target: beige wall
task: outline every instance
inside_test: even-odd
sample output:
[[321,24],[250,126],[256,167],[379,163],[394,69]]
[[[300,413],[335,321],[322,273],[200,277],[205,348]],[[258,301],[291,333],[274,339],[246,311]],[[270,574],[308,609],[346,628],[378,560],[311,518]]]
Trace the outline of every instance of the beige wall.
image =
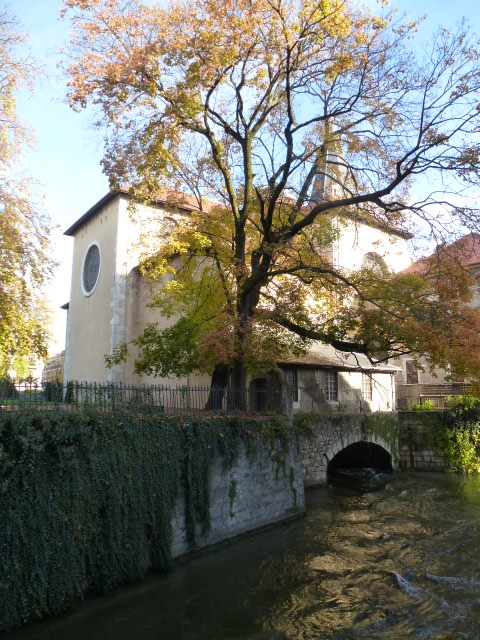
[[340,238],[335,243],[333,261],[338,266],[350,270],[360,269],[365,255],[370,252],[374,252],[380,255],[385,261],[389,269],[395,272],[405,269],[412,263],[408,251],[406,239],[379,229],[346,219],[337,221]]
[[[137,268],[139,258],[147,246],[152,250],[159,247],[171,227],[182,214],[157,207],[149,207],[138,205],[133,213],[129,209],[129,199],[120,195],[97,213],[75,233],[69,316],[67,332],[65,374],[66,379],[105,382],[109,381],[129,383],[147,382],[185,384],[186,380],[162,380],[146,377],[141,379],[133,373],[133,357],[124,365],[117,365],[110,370],[105,365],[104,357],[122,342],[128,342],[138,335],[147,322],[159,320],[162,327],[170,322],[145,306],[151,295],[146,283],[140,279]],[[83,261],[88,248],[94,242],[99,243],[101,262],[99,278],[94,291],[89,297],[83,294],[81,282]]]
[[368,373],[372,378],[372,401],[367,401],[362,398],[362,373],[357,371],[337,371],[338,385],[338,401],[327,401],[324,394],[325,382],[325,370],[319,369],[298,368],[297,372],[298,378],[298,401],[293,404],[294,412],[314,413],[319,412],[332,412],[389,411],[393,409],[394,403],[394,390],[392,374],[386,373]]
[[[133,269],[129,275],[126,296],[127,305],[126,324],[126,339],[128,343],[138,336],[148,323],[157,323],[160,330],[176,322],[176,317],[168,318],[163,317],[158,310],[149,308],[148,304],[151,300],[154,293],[146,283],[144,278],[140,275],[138,269]],[[189,385],[206,386],[210,384],[210,376],[206,374],[191,374],[186,377],[163,378],[146,375],[140,375],[134,373],[134,363],[139,350],[133,345],[129,345],[129,356],[118,378],[127,384],[135,384],[182,385]]]
[[[65,380],[83,380],[103,382],[108,381],[109,371],[105,368],[104,355],[110,352],[112,309],[112,289],[115,283],[116,273],[116,255],[119,208],[119,199],[115,199],[100,211],[76,232],[74,242],[71,289],[65,365]],[[85,296],[82,291],[81,281],[83,260],[91,242],[98,242],[100,250],[101,262],[99,277],[95,290],[90,296]]]

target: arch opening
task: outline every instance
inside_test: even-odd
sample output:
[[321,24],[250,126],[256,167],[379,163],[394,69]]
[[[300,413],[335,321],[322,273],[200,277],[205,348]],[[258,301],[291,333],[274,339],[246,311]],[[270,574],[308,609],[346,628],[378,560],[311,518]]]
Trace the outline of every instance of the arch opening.
[[348,446],[337,453],[328,464],[327,473],[334,474],[340,470],[351,469],[357,470],[367,468],[378,470],[376,471],[393,472],[392,458],[391,454],[384,448],[377,444],[365,441],[359,441]]

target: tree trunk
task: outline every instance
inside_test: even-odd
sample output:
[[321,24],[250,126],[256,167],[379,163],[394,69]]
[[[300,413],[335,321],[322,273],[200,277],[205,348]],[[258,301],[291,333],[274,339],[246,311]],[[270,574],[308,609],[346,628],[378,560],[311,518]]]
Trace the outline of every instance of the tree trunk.
[[216,365],[213,371],[211,379],[211,385],[208,399],[204,409],[209,410],[218,410],[222,408],[223,398],[225,394],[225,391],[228,385],[229,368],[227,364],[220,363]]
[[245,411],[247,407],[247,396],[246,381],[247,377],[245,365],[242,361],[238,361],[233,365],[231,398],[232,408]]

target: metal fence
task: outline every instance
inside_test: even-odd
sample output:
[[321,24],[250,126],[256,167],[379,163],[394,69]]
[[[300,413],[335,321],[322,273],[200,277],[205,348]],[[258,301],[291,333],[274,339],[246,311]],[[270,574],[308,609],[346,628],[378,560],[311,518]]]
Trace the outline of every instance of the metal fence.
[[281,403],[280,392],[274,389],[254,388],[237,389],[218,387],[200,386],[124,385],[120,383],[62,382],[32,383],[17,383],[10,380],[0,381],[0,411],[16,411],[28,408],[47,411],[82,411],[92,409],[104,412],[125,411],[171,415],[194,415],[211,412],[249,414],[253,415],[277,413],[281,413]]

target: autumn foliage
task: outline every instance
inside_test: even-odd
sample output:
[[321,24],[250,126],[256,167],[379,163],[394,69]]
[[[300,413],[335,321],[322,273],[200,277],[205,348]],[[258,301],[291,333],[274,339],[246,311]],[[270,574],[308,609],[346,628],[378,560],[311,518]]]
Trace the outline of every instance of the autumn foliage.
[[23,88],[31,88],[36,69],[33,60],[24,53],[25,38],[15,17],[7,9],[0,10],[0,377],[9,370],[18,358],[31,355],[46,356],[48,332],[46,308],[44,302],[43,286],[51,276],[53,264],[51,259],[49,238],[51,221],[32,196],[32,182],[20,173],[19,160],[25,147],[31,144],[31,133],[27,125],[19,119],[16,107],[17,93]]
[[[229,363],[236,385],[243,386],[247,369],[265,368],[292,351],[303,351],[311,340],[321,340],[341,350],[363,352],[373,359],[406,353],[428,353],[431,361],[442,364],[458,357],[466,368],[476,371],[477,313],[469,305],[469,272],[448,268],[448,296],[443,273],[436,278],[420,273],[399,275],[367,269],[352,274],[335,266],[329,253],[337,231],[332,219],[354,220],[385,229],[431,229],[436,239],[449,229],[460,233],[464,224],[475,229],[479,218],[473,200],[459,199],[458,192],[478,180],[478,152],[475,133],[479,125],[479,55],[475,40],[462,23],[454,34],[439,31],[422,60],[413,55],[410,43],[417,26],[381,2],[376,15],[348,0],[230,0],[220,3],[209,0],[186,0],[164,5],[144,5],[134,0],[66,0],[64,14],[74,27],[64,63],[70,79],[69,101],[74,110],[93,104],[106,137],[103,166],[113,186],[129,184],[136,200],[151,201],[165,187],[195,195],[199,211],[178,226],[168,245],[142,265],[151,281],[168,283],[151,303],[179,321],[161,333],[152,324],[138,340],[142,350],[139,369],[164,375],[200,367],[210,371]],[[441,194],[435,188],[414,200],[417,177],[443,180]],[[206,207],[207,199],[218,206]]]

